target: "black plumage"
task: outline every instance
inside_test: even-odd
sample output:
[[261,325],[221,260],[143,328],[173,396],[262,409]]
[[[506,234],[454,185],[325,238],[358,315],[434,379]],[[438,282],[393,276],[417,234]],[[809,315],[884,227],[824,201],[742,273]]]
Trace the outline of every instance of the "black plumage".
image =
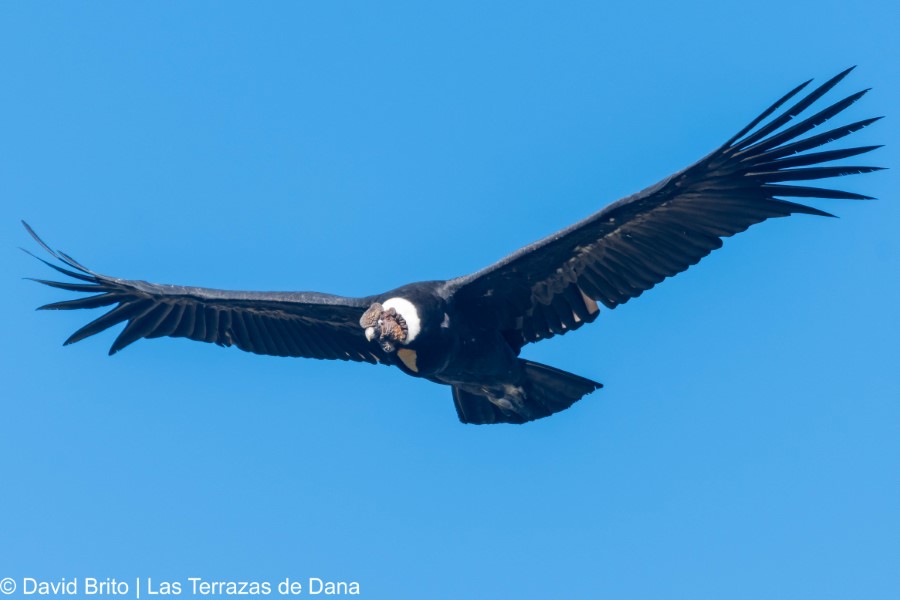
[[828,164],[868,152],[879,146],[815,150],[877,121],[868,119],[805,136],[859,100],[867,91],[855,93],[801,119],[801,115],[848,74],[850,68],[816,88],[787,109],[779,110],[806,87],[809,81],[790,91],[715,151],[689,167],[471,275],[445,281],[419,282],[367,298],[350,298],[311,292],[283,293],[237,292],[159,284],[114,278],[91,271],[66,254],[52,250],[25,224],[31,236],[63,266],[39,259],[75,282],[37,281],[56,288],[93,295],[40,307],[52,310],[113,308],[71,335],[65,343],[73,343],[121,323],[126,323],[108,351],[112,355],[141,338],[182,337],[269,355],[348,360],[394,365],[408,374],[451,386],[458,416],[465,423],[527,422],[563,410],[602,385],[594,381],[519,358],[523,345],[580,328],[598,317],[599,303],[612,309],[689,267],[722,245],[722,240],[766,219],[794,214],[831,215],[787,198],[868,199],[865,195],[796,183],[875,171],[879,167]]

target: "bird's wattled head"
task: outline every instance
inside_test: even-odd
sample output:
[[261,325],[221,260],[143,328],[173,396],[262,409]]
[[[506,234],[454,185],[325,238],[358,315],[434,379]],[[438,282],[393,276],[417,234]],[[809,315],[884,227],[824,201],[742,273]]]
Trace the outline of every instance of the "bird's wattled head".
[[385,352],[389,353],[394,351],[398,345],[406,342],[409,335],[409,329],[403,316],[393,307],[386,308],[381,304],[376,302],[360,317],[360,325],[365,330],[365,334],[368,341],[377,341]]

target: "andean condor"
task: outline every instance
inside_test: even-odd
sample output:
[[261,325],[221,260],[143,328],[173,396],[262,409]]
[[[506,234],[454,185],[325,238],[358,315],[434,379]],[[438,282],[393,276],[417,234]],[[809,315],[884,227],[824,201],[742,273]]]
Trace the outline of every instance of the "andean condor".
[[805,135],[856,102],[867,90],[855,93],[799,121],[794,120],[847,75],[848,68],[766,122],[776,111],[808,85],[808,81],[789,92],[716,150],[689,167],[475,273],[451,280],[420,282],[361,299],[310,292],[248,292],[165,285],[105,276],[86,268],[65,253],[53,251],[25,224],[32,237],[66,268],[42,261],[78,282],[36,281],[54,287],[93,295],[46,305],[40,309],[113,308],[66,339],[68,345],[123,322],[127,323],[108,351],[113,354],[141,338],[182,337],[269,355],[348,360],[393,365],[408,374],[451,386],[458,417],[464,423],[523,423],[562,411],[602,384],[518,357],[524,345],[575,330],[597,318],[600,304],[612,309],[685,269],[722,245],[721,240],[764,220],[798,213],[831,216],[826,212],[781,198],[869,199],[861,194],[784,183],[870,172],[878,167],[821,165],[877,149],[878,145],[808,152],[868,126],[878,119],[869,118],[813,135]]

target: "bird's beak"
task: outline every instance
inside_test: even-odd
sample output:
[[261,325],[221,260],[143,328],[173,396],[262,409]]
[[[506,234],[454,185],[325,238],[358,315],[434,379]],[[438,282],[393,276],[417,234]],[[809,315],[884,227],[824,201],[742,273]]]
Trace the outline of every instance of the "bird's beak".
[[371,342],[376,336],[376,333],[374,327],[367,327],[365,330],[365,334],[367,341]]

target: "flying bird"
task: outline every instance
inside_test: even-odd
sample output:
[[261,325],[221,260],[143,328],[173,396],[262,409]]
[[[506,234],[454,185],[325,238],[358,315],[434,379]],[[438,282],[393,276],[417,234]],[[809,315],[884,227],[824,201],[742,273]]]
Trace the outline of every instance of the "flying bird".
[[834,216],[784,198],[872,199],[861,194],[788,183],[876,171],[878,167],[827,164],[871,151],[879,145],[811,151],[866,127],[879,118],[865,119],[812,135],[806,134],[845,110],[869,90],[860,91],[805,117],[811,105],[844,79],[851,67],[802,97],[809,80],[789,92],[717,149],[690,166],[637,193],[617,201],[581,221],[521,249],[480,271],[450,280],[418,282],[364,298],[346,297],[314,292],[252,292],[157,284],[105,276],[89,269],[64,253],[52,250],[23,222],[30,235],[63,266],[38,259],[75,281],[34,280],[51,287],[93,295],[40,306],[40,310],[113,308],[71,335],[64,344],[74,343],[121,323],[126,323],[108,352],[112,355],[141,338],[182,337],[267,355],[346,360],[391,365],[412,376],[451,386],[456,411],[463,424],[524,423],[560,412],[603,385],[595,381],[519,357],[525,345],[573,331],[595,320],[602,305],[611,310],[694,264],[722,244],[722,240],[767,219],[795,214]]

